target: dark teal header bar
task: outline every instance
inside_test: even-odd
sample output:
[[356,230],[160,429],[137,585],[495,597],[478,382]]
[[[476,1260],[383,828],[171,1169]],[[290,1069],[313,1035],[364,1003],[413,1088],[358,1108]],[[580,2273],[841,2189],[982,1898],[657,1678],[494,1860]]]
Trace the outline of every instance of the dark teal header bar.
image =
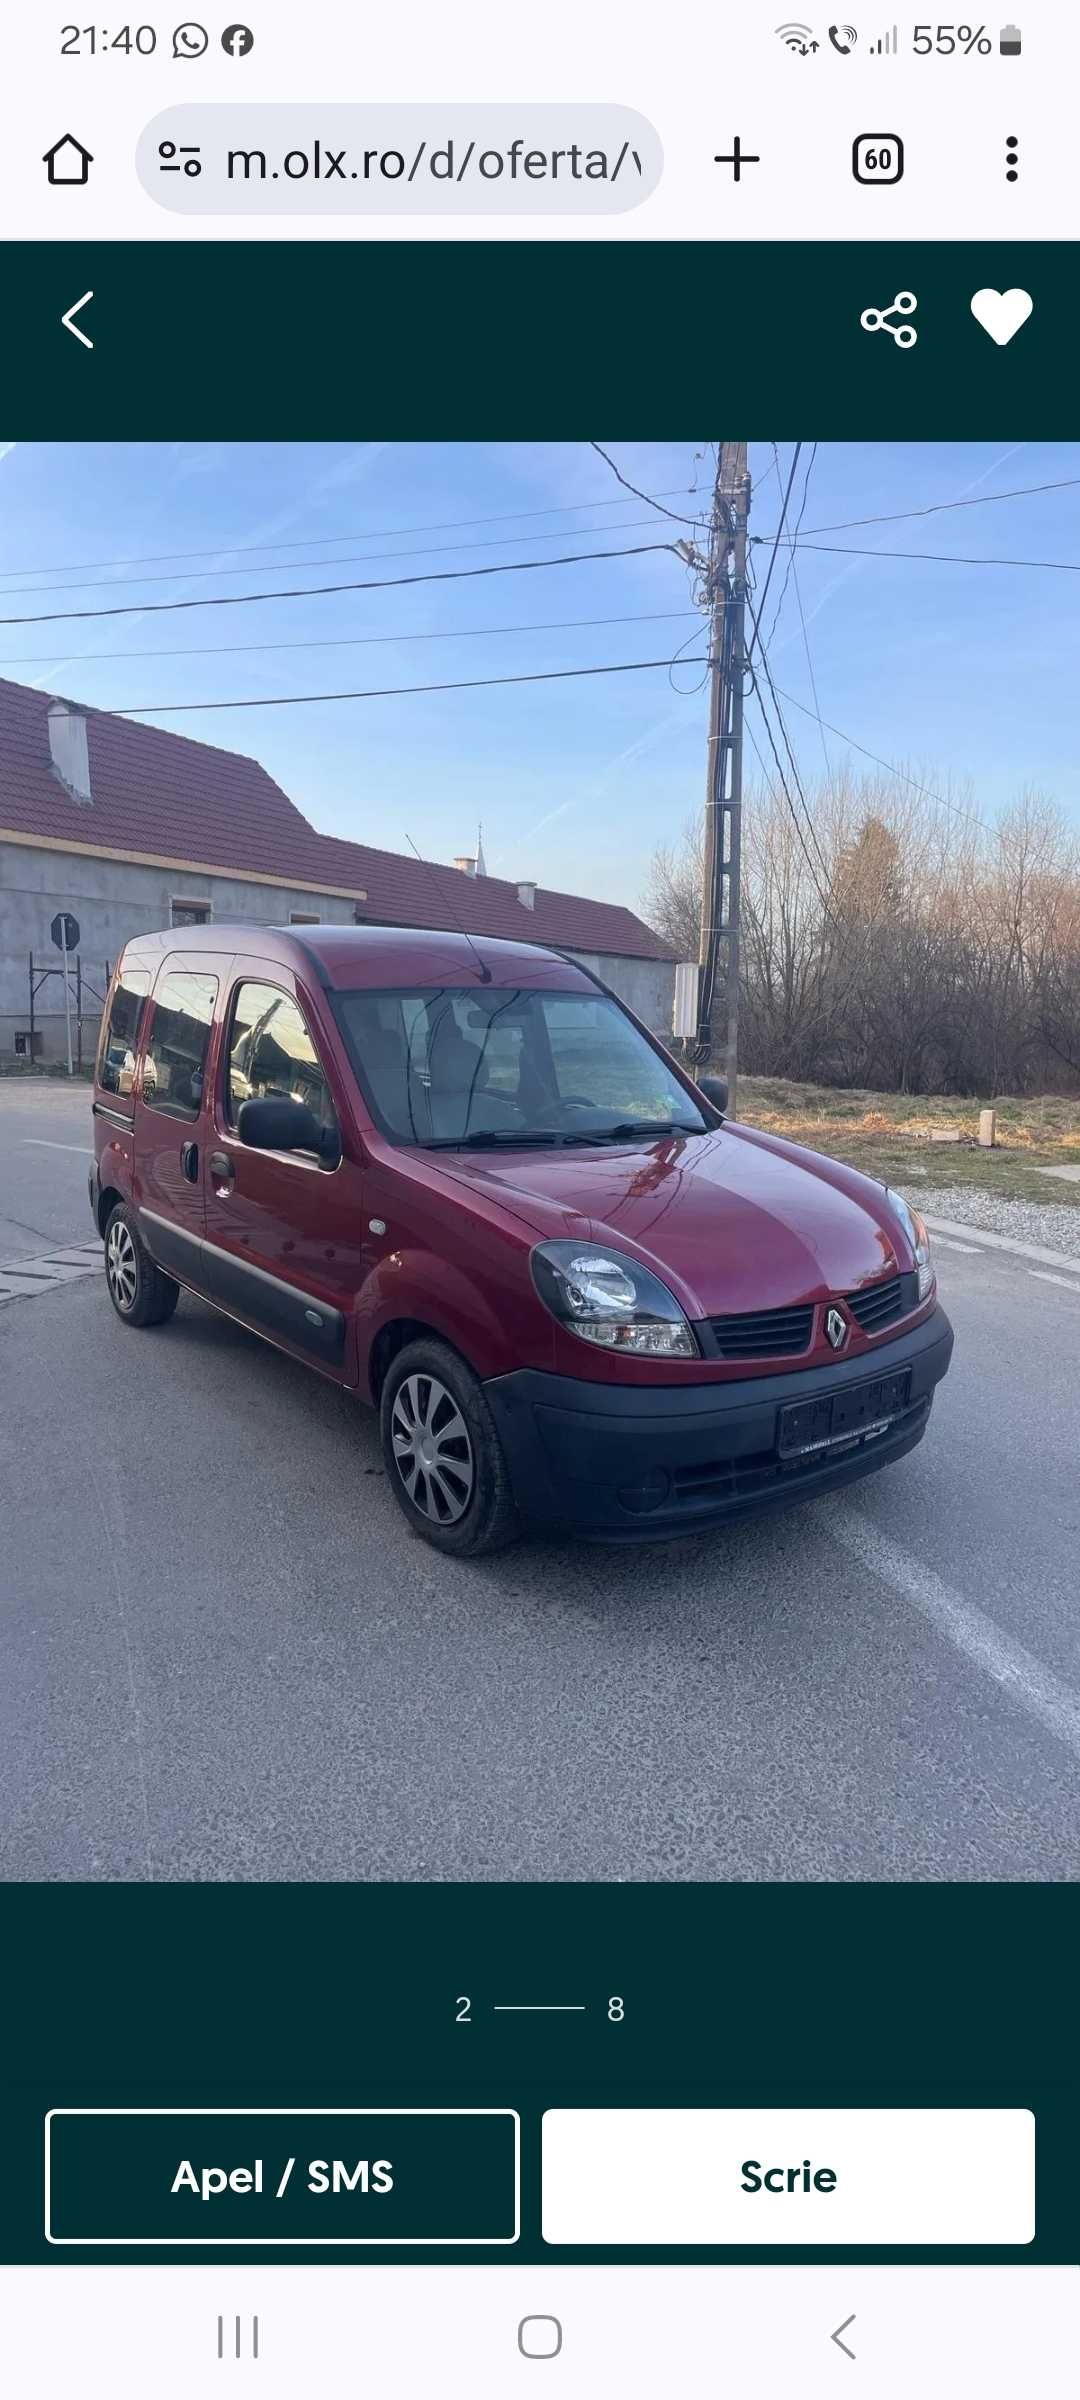
[[[17,439],[578,439],[602,420],[619,439],[669,437],[728,418],[781,439],[1072,439],[1076,430],[1078,245],[1052,244],[381,243],[5,244],[0,271],[5,348],[5,433]],[[1022,288],[1032,294],[1034,312],[1008,344],[1000,347],[971,312],[976,292]],[[862,328],[863,313],[888,310],[903,292],[916,295],[911,348]],[[61,320],[89,293],[75,320],[90,349]]]

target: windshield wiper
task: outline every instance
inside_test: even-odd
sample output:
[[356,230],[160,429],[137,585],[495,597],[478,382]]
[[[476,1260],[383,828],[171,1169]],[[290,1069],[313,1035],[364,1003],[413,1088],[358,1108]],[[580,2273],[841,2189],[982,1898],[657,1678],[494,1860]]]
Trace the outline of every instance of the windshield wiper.
[[429,1149],[450,1148],[491,1148],[499,1146],[527,1147],[532,1146],[559,1146],[563,1137],[555,1132],[514,1132],[502,1129],[479,1129],[453,1137],[435,1137],[424,1141],[419,1146]]
[[595,1146],[617,1140],[628,1140],[639,1136],[651,1139],[670,1134],[696,1135],[708,1129],[677,1121],[652,1122],[644,1120],[628,1121],[587,1132],[583,1130],[512,1131],[508,1129],[478,1129],[456,1136],[432,1137],[417,1145],[426,1149],[484,1149],[500,1147],[542,1147]]
[[655,1122],[643,1120],[627,1120],[601,1130],[588,1138],[599,1142],[630,1139],[639,1136],[653,1138],[669,1134],[698,1135],[707,1129],[703,1126],[697,1126],[678,1121]]

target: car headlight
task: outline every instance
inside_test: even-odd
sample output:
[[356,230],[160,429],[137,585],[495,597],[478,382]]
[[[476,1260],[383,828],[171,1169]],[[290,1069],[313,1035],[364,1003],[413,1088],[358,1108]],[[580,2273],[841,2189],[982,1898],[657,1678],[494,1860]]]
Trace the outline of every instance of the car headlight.
[[900,1222],[914,1254],[918,1272],[918,1293],[920,1302],[926,1298],[933,1288],[935,1277],[931,1260],[929,1235],[923,1219],[919,1213],[911,1208],[901,1195],[890,1187],[885,1187],[887,1199]]
[[532,1251],[531,1266],[537,1294],[556,1318],[579,1337],[609,1350],[641,1356],[686,1358],[700,1355],[692,1328],[674,1296],[658,1278],[626,1254],[597,1245],[561,1240],[542,1244]]

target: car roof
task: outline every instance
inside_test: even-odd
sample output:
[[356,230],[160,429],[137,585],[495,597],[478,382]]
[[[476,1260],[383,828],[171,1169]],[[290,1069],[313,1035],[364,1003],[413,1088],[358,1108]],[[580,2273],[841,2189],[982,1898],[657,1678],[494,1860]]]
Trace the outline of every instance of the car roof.
[[172,928],[132,938],[124,947],[124,964],[155,964],[165,957],[187,953],[258,961],[288,967],[301,978],[338,990],[485,981],[504,988],[526,981],[560,989],[596,990],[596,979],[573,960],[540,945],[430,929],[383,926],[313,925],[281,927],[223,923]]

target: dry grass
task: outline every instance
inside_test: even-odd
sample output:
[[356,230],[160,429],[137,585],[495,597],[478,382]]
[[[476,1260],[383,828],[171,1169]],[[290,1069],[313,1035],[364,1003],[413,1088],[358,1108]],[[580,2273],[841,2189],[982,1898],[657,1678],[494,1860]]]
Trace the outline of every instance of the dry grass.
[[[738,1114],[748,1122],[856,1166],[871,1175],[897,1183],[968,1187],[1036,1203],[1080,1206],[1080,1185],[1035,1172],[1042,1165],[1080,1165],[1080,1101],[1053,1096],[996,1099],[997,1145],[992,1152],[977,1148],[979,1106],[991,1104],[968,1098],[844,1091],[768,1078],[739,1077]],[[964,1138],[959,1145],[931,1142],[927,1137],[934,1128],[958,1129]]]

